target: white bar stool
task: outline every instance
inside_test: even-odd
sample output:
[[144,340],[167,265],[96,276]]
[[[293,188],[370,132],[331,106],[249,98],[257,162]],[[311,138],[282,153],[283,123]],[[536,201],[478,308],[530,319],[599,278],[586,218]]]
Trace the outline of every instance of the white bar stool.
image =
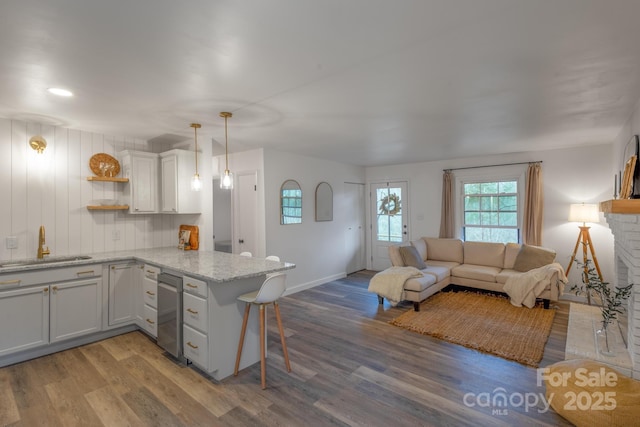
[[260,308],[260,346],[261,368],[261,381],[262,389],[266,388],[265,334],[266,314],[266,305],[273,303],[278,325],[286,368],[289,373],[291,370],[279,308],[277,300],[285,291],[286,273],[277,273],[266,278],[259,290],[238,296],[238,300],[245,302],[246,304],[241,332],[235,366],[234,376],[238,375],[239,366],[244,342],[245,334],[249,316],[251,305],[256,303]]
[[248,257],[252,257],[252,253],[247,251],[243,252],[242,252],[238,255]]

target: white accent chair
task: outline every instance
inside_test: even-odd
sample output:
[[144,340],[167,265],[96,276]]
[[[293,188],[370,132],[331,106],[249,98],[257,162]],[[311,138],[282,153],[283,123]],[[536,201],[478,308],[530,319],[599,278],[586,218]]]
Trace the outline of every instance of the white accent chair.
[[239,367],[245,336],[251,305],[255,304],[259,305],[260,331],[261,382],[262,389],[266,389],[266,362],[265,358],[266,348],[265,328],[266,322],[266,305],[273,303],[279,330],[285,363],[288,372],[291,372],[291,370],[284,332],[281,320],[280,312],[277,300],[283,293],[286,287],[286,273],[277,273],[266,278],[259,290],[244,294],[238,297],[238,300],[246,303],[243,321],[237,354],[234,372],[234,376],[238,375]]

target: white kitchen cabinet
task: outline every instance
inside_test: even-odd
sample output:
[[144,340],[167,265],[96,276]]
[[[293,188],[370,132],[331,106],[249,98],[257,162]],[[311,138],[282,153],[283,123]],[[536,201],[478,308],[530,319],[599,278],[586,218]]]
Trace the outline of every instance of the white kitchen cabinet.
[[183,323],[201,331],[206,334],[208,329],[207,317],[207,312],[208,308],[206,299],[184,292],[183,295]]
[[202,280],[193,278],[189,276],[183,276],[183,284],[184,291],[204,298],[207,298],[208,293],[207,290],[208,289],[207,282]]
[[141,303],[142,315],[138,322],[138,326],[154,338],[157,338],[157,278],[160,273],[160,268],[151,265],[145,264],[143,269],[144,273],[144,277],[142,279],[142,284],[140,298]]
[[42,285],[4,291],[0,292],[0,356],[48,344],[49,340],[49,286]]
[[134,284],[135,292],[134,300],[135,304],[135,322],[139,327],[142,323],[143,315],[143,308],[144,304],[142,298],[142,293],[143,283],[145,275],[144,264],[136,263],[135,270]]
[[109,265],[108,316],[108,325],[111,326],[127,324],[135,322],[136,318],[136,301],[137,297],[136,280],[140,270],[137,264],[129,262]]
[[83,272],[76,269],[55,270],[47,274],[52,278],[67,277],[54,284],[45,283],[16,288],[0,292],[0,356],[43,346],[52,343],[100,331],[102,319],[102,284],[101,269],[84,267]]
[[124,188],[123,193],[125,204],[129,206],[129,213],[136,214],[158,213],[158,153],[152,153],[126,150],[119,153],[122,165],[123,177],[129,179]]
[[191,190],[191,180],[195,171],[195,153],[190,151],[175,149],[160,154],[161,184],[161,205],[160,212],[165,213],[197,214],[201,212],[200,204],[200,197],[198,193]]
[[101,330],[102,312],[101,286],[102,282],[101,276],[88,279],[50,285],[50,343],[72,338]]
[[152,307],[148,305],[144,305],[143,310],[143,320],[142,327],[144,331],[145,331],[154,338],[157,338],[157,309]]
[[207,335],[187,325],[183,325],[183,353],[185,357],[199,367],[208,370],[209,361],[208,340]]
[[185,357],[196,365],[205,370],[209,370],[209,339],[208,335],[209,327],[208,321],[209,317],[208,312],[209,308],[207,298],[207,282],[184,275],[183,280],[183,353]]

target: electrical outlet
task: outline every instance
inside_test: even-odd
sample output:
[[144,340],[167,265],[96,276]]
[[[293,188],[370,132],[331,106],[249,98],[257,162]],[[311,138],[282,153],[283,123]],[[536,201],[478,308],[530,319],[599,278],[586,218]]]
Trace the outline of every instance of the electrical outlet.
[[112,233],[112,240],[120,240],[120,230],[113,230]]
[[6,237],[6,248],[9,249],[17,249],[18,247],[18,241],[17,237],[13,236],[8,236],[10,237]]

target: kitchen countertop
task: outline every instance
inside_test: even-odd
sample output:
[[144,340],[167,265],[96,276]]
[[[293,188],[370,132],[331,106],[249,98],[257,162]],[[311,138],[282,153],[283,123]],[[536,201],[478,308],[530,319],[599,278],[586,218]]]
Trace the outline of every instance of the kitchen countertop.
[[[220,283],[241,279],[254,277],[295,268],[295,264],[284,262],[278,262],[255,257],[247,257],[216,251],[183,251],[174,247],[120,251],[89,254],[81,254],[92,257],[88,259],[76,259],[59,262],[52,262],[57,256],[47,257],[32,264],[25,265],[0,267],[0,274],[30,271],[48,268],[54,268],[135,260],[153,265],[179,273],[187,274],[193,277]],[[12,264],[23,260],[8,260],[0,263],[1,264]],[[65,259],[73,256],[64,256]]]

